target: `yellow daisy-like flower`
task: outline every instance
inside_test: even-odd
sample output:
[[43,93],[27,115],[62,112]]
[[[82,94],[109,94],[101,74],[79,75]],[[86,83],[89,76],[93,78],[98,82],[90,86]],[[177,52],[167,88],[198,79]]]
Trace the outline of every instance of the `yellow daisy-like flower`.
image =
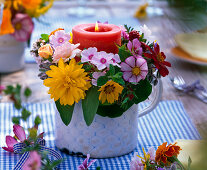
[[55,65],[50,66],[51,70],[47,71],[46,74],[50,77],[45,80],[44,81],[44,85],[50,88],[48,93],[51,94],[51,98],[54,98],[54,102],[60,99],[60,104],[63,105],[73,105],[75,101],[77,103],[82,99],[84,99],[85,95],[85,91],[89,89],[91,86],[89,77],[87,77],[87,73],[85,71],[82,67],[84,65],[78,65],[75,60],[76,59],[72,59],[69,64],[64,63],[63,59],[61,58],[58,63],[58,66],[53,66]]
[[135,13],[134,17],[141,19],[146,17],[147,15],[147,11],[146,10],[148,6],[148,3],[146,3],[138,7],[137,11]]
[[99,99],[103,104],[107,99],[107,102],[112,104],[113,102],[118,100],[119,94],[121,94],[123,89],[123,87],[117,83],[111,80],[109,81],[98,90],[102,92],[100,93],[99,97]]

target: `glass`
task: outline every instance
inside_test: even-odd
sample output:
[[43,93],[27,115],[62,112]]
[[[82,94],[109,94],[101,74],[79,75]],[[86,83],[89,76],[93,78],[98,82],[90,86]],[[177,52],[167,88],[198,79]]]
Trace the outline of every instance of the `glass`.
[[70,8],[68,14],[71,15],[78,17],[82,17],[93,16],[95,14],[95,10],[91,8],[87,7],[87,0],[77,0],[78,7],[76,8]]

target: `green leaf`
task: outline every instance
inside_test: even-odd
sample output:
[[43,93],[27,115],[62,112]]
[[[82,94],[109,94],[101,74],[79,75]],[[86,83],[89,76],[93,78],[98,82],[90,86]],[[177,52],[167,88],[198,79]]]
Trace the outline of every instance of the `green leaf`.
[[120,47],[119,50],[118,55],[119,53],[120,59],[123,63],[124,62],[126,58],[127,58],[132,55],[131,54],[128,50],[127,52],[125,45],[124,45]]
[[110,63],[109,70],[106,74],[106,76],[113,76],[115,73],[115,67],[111,64]]
[[61,119],[62,119],[63,123],[67,126],[68,126],[72,118],[72,116],[74,108],[74,103],[72,106],[68,105],[61,105],[59,100],[55,102],[58,112],[59,111]]
[[101,167],[96,167],[96,170],[101,170]]
[[122,85],[126,84],[125,83],[125,81],[120,77],[121,78],[112,77],[112,79],[113,81],[118,83]]
[[189,155],[188,161],[188,165],[187,170],[190,170],[190,167],[192,163],[192,161]]
[[19,125],[20,123],[20,117],[12,117],[12,121],[14,125],[15,124]]
[[14,89],[15,88],[11,85],[6,86],[6,89],[4,91],[4,93],[8,95],[8,94],[12,94]]
[[108,77],[106,76],[100,76],[97,81],[97,86],[101,86],[107,83],[108,79]]
[[136,90],[135,88],[135,93],[137,97],[135,103],[137,104],[141,102],[146,100],[148,98],[152,91],[152,86],[147,79],[143,80],[142,80],[135,86]]
[[89,126],[90,126],[93,121],[94,118],[98,108],[99,104],[99,96],[98,87],[91,87],[86,93],[86,97],[83,101],[82,99],[82,107],[83,111],[84,119],[88,127]]
[[32,113],[24,108],[23,109],[21,113],[22,115],[22,119],[25,121],[28,119],[31,114]]
[[35,125],[37,125],[41,124],[41,120],[40,116],[36,116],[34,122]]
[[[122,108],[117,104],[114,104],[110,105],[99,105],[97,112],[97,114],[98,114],[104,117],[108,117],[113,118],[121,116],[126,110]],[[129,106],[130,108],[133,104],[130,106]]]
[[24,91],[24,96],[28,98],[29,97],[30,97],[32,93],[31,89],[27,87]]
[[41,34],[41,39],[45,41],[45,42],[49,42],[49,35],[47,34]]

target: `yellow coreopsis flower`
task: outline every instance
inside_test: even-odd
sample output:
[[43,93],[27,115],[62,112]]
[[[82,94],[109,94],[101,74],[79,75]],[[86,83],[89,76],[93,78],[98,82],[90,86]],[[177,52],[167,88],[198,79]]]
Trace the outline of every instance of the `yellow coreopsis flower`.
[[44,85],[50,88],[48,93],[51,94],[51,98],[54,98],[54,102],[60,99],[60,104],[63,105],[73,105],[75,101],[77,103],[82,99],[84,99],[85,95],[85,91],[89,89],[91,85],[89,79],[88,75],[82,67],[84,65],[78,65],[75,60],[76,59],[72,59],[69,64],[64,63],[63,59],[61,58],[58,63],[58,66],[53,66],[55,65],[50,66],[51,70],[47,71],[46,74],[50,77],[45,80],[44,81]]
[[98,90],[101,91],[100,96],[99,94],[99,99],[103,104],[107,99],[107,102],[112,104],[113,103],[118,100],[119,94],[121,94],[123,89],[123,87],[117,83],[111,80],[109,81]]
[[138,7],[137,11],[135,13],[134,17],[141,19],[146,17],[147,15],[147,11],[146,10],[148,6],[148,3],[146,3]]

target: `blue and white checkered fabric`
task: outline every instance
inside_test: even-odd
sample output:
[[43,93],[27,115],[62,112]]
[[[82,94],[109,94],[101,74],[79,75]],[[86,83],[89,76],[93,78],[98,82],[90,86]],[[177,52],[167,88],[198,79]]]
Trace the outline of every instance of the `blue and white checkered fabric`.
[[[141,150],[143,146],[146,149],[152,146],[156,147],[166,141],[170,143],[174,142],[177,139],[201,139],[200,135],[194,126],[188,115],[187,115],[181,102],[177,101],[162,101],[154,111],[143,117],[139,118],[138,129],[138,143],[136,152],[137,152],[141,155],[142,151]],[[55,149],[54,138],[54,113],[55,115],[54,106],[52,103],[38,103],[34,104],[30,104],[26,107],[33,113],[30,119],[27,123],[20,124],[26,128],[31,127],[33,123],[32,123],[36,115],[40,115],[42,119],[42,123],[39,128],[39,132],[46,131],[45,138],[46,142],[46,146]],[[0,103],[0,133],[1,141],[0,145],[5,147],[5,136],[13,134],[12,130],[12,126],[11,117],[14,116],[21,115],[14,108],[12,104],[8,103]],[[133,156],[133,152],[129,154],[124,156],[114,158],[106,159],[100,159],[90,168],[95,170],[95,167],[100,166],[105,170],[122,170],[129,169],[129,165],[130,161]],[[9,153],[0,148],[0,170],[9,170],[13,168],[18,161],[20,157],[20,155]],[[84,159],[79,157],[73,156],[69,156],[61,152],[62,157],[64,158],[64,162],[61,164],[60,169],[75,170],[78,165],[81,164]],[[141,104],[140,107],[144,107],[145,104]]]

